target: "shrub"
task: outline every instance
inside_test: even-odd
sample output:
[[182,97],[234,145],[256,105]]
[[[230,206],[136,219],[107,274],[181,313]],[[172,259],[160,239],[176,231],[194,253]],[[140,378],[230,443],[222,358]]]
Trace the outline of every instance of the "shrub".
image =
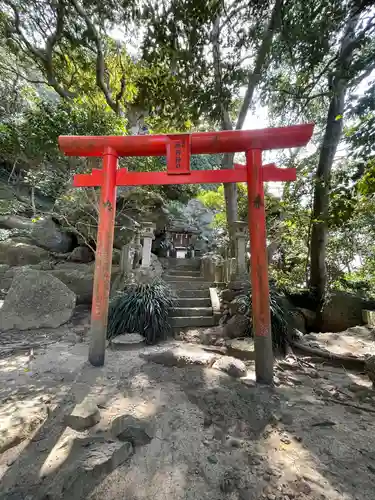
[[[283,293],[270,286],[270,306],[271,320],[272,338],[273,346],[281,351],[285,355],[287,352],[288,337],[291,327],[291,318],[290,313],[286,305],[286,298]],[[232,301],[238,303],[238,313],[245,315],[249,320],[249,327],[248,334],[252,337],[252,292],[250,287],[250,291],[237,297]]]
[[110,304],[108,319],[107,338],[109,339],[124,333],[139,333],[144,336],[147,344],[153,344],[159,340],[166,338],[171,332],[171,325],[169,319],[169,310],[175,303],[175,298],[172,290],[167,283],[160,279],[156,279],[150,283],[134,284],[127,285],[120,291],[116,295]]

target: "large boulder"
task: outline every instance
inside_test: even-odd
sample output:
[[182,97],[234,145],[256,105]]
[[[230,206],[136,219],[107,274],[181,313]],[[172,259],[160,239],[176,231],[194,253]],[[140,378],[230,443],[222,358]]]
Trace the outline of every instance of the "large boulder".
[[249,332],[250,328],[250,323],[249,319],[245,316],[240,314],[235,314],[237,315],[232,316],[224,326],[225,337],[231,339],[242,337],[246,336]]
[[94,267],[90,265],[74,263],[63,263],[55,267],[56,268],[49,273],[63,282],[76,296],[77,304],[91,304],[92,299],[94,272]]
[[55,328],[68,321],[72,314],[75,306],[76,300],[75,294],[59,280],[47,272],[29,269],[25,269],[17,272],[13,280],[12,285],[6,297],[2,308],[0,311],[0,330],[7,330],[14,329],[25,330],[44,327]]
[[32,264],[38,264],[42,261],[49,259],[49,254],[46,250],[32,244],[26,238],[18,238],[16,239],[9,239],[4,241],[0,241],[0,264],[6,264],[10,266],[20,266]]
[[74,246],[74,241],[72,235],[62,230],[58,224],[50,217],[43,217],[34,222],[31,233],[31,237],[35,244],[38,246],[53,252],[64,253],[70,252]]
[[[54,276],[60,280],[71,290],[75,293],[77,299],[77,304],[91,304],[92,300],[94,273],[94,263],[88,264],[82,264],[71,262],[66,262],[57,265],[50,273],[53,277]],[[112,266],[112,278],[119,273],[119,266]]]
[[324,332],[340,332],[354,326],[363,324],[362,309],[375,309],[375,301],[368,301],[358,296],[342,291],[335,291],[330,294],[323,307],[321,331]]
[[95,259],[95,255],[93,251],[89,248],[86,246],[79,246],[75,248],[74,249],[69,256],[69,260],[74,262],[87,263],[91,262]]

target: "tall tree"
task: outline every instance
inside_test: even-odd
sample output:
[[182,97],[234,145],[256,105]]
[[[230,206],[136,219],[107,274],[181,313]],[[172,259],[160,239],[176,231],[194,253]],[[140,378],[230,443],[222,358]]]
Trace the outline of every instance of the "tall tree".
[[329,202],[331,175],[333,163],[342,134],[343,122],[347,93],[350,85],[358,84],[367,73],[370,67],[374,67],[375,55],[367,53],[370,46],[374,47],[372,36],[375,28],[375,22],[373,17],[368,18],[369,12],[362,0],[355,0],[350,3],[341,41],[335,57],[335,64],[327,76],[330,99],[326,122],[316,173],[312,216],[313,220],[310,246],[311,264],[310,285],[315,294],[317,300],[318,326],[319,327],[327,282],[326,263],[326,255],[328,234]]

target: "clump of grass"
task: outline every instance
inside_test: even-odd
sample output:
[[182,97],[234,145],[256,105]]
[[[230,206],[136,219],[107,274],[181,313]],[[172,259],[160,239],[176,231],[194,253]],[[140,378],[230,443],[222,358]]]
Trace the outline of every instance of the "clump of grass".
[[[271,286],[270,289],[270,302],[271,324],[273,346],[285,355],[287,352],[288,338],[290,331],[291,317],[286,305],[286,299],[284,294]],[[249,320],[248,335],[252,336],[253,325],[252,322],[252,291],[251,287],[246,294],[241,294],[232,301],[238,303],[238,312],[246,316]]]
[[139,333],[145,337],[146,343],[153,344],[160,340],[164,339],[170,334],[172,329],[169,317],[169,309],[175,305],[175,297],[173,291],[167,283],[160,279],[157,279],[149,283],[130,284],[125,286],[122,290],[118,292],[110,304],[108,317],[107,338],[110,339],[118,335],[125,333]]

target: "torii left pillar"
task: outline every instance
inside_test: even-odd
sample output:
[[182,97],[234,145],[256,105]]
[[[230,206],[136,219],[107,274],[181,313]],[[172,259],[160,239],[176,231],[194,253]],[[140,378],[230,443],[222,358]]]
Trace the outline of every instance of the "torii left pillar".
[[103,183],[101,188],[99,212],[97,243],[92,305],[91,320],[91,338],[89,350],[89,362],[94,366],[100,366],[104,365],[106,336],[102,334],[107,330],[109,296],[110,291],[112,252],[113,250],[114,228],[116,209],[116,174],[118,163],[118,154],[111,148],[107,148],[103,155]]

